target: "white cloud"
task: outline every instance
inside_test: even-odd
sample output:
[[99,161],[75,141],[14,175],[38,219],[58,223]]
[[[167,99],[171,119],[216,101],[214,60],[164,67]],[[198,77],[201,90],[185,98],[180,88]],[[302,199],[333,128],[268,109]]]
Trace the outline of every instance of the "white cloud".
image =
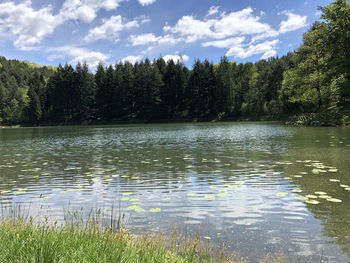
[[137,46],[142,45],[153,44],[157,43],[160,45],[173,45],[181,41],[181,39],[177,39],[170,35],[166,35],[157,37],[152,33],[147,33],[139,35],[134,35],[130,36],[129,40],[132,44],[132,46]]
[[122,17],[119,15],[117,16],[113,16],[106,20],[103,20],[103,24],[99,27],[90,30],[88,35],[85,37],[85,41],[89,42],[96,41],[102,39],[116,39],[121,31],[132,28],[136,28],[140,26],[137,20],[133,20],[128,22],[123,21]]
[[217,6],[211,6],[206,16],[207,17],[212,16],[218,13],[219,13],[219,8],[221,7]]
[[154,3],[155,2],[157,1],[155,0],[139,0],[139,3],[143,6],[149,5]]
[[265,52],[261,58],[262,59],[267,59],[271,57],[275,57],[277,54],[278,53],[274,50],[270,50],[270,51]]
[[48,47],[47,52],[52,53],[51,58],[52,59],[69,57],[70,59],[69,63],[74,65],[78,63],[79,62],[86,62],[90,67],[94,67],[98,65],[99,62],[104,62],[110,57],[100,52],[92,51],[88,49],[72,46],[64,46],[62,47],[53,48],[49,48]]
[[15,37],[14,46],[19,49],[24,50],[28,50],[35,49],[35,45],[41,42],[45,36],[52,34],[56,27],[62,23],[62,21],[54,16],[52,12],[51,6],[44,7],[38,10],[34,10],[31,6],[31,1],[29,0],[17,5],[13,2],[0,3],[0,31],[9,33],[10,37]]
[[263,53],[263,56],[260,58],[265,58],[276,55],[276,50],[275,52],[276,47],[279,42],[278,40],[274,40],[270,41],[265,41],[265,42],[254,45],[249,45],[246,49],[241,46],[232,47],[226,54],[226,56],[233,56],[236,58],[243,58],[243,59],[251,56],[254,55]]
[[[63,4],[58,14],[54,15],[52,12],[52,7],[49,5],[36,10],[32,9],[32,0],[25,0],[24,2],[17,4],[13,1],[2,3],[0,3],[0,31],[3,34],[7,33],[5,38],[12,39],[15,47],[22,50],[30,50],[38,48],[38,44],[47,36],[53,33],[57,27],[70,20],[78,20],[87,23],[89,23],[94,20],[99,10],[104,9],[108,11],[116,9],[123,0],[66,0]],[[127,28],[134,25],[136,21],[131,21],[123,26]],[[106,28],[107,31],[112,29]]]
[[181,55],[167,55],[163,56],[163,58],[167,63],[169,60],[173,60],[176,64],[178,61],[186,63],[189,59],[189,56],[185,55],[179,56]]
[[97,13],[100,9],[104,9],[107,11],[115,10],[119,5],[120,1],[121,2],[125,0],[66,0],[61,8],[59,16],[66,20],[79,20],[85,23],[89,23],[93,21],[96,17]]
[[279,32],[283,34],[284,33],[297,30],[306,26],[307,24],[307,16],[301,16],[293,13],[289,11],[284,11],[283,14],[285,14],[288,18],[288,20],[284,21],[281,22]]
[[135,64],[135,63],[140,61],[142,58],[142,56],[128,56],[126,57],[121,59],[122,62],[129,62],[133,64]]
[[227,37],[233,35],[252,35],[261,34],[269,32],[271,34],[277,35],[277,32],[273,29],[268,24],[260,22],[260,17],[253,15],[253,8],[246,8],[240,11],[234,12],[224,16],[214,24],[214,27],[217,38],[222,38]]
[[144,34],[138,35],[134,35],[130,36],[129,40],[132,44],[134,46],[143,45],[156,42],[159,39],[152,33],[146,33]]
[[232,46],[236,46],[239,45],[240,47],[245,39],[245,37],[233,37],[231,38],[230,38],[222,40],[210,41],[202,43],[202,46],[206,47],[213,46],[211,47],[224,48],[231,48]]
[[166,32],[170,32],[174,34],[178,34],[186,39],[186,41],[190,43],[203,39],[208,38],[221,39],[234,36],[253,35],[264,34],[270,36],[277,36],[278,32],[273,29],[267,24],[261,22],[259,17],[253,15],[253,11],[251,8],[247,8],[240,11],[234,12],[228,14],[222,13],[220,18],[216,19],[203,20],[203,21],[196,19],[192,16],[183,16],[174,27],[166,26],[162,29]]

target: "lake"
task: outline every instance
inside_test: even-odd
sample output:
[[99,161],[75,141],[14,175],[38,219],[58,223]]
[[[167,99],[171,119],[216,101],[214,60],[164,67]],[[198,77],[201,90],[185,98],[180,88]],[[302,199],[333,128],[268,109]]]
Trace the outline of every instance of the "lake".
[[79,126],[0,129],[0,201],[2,207],[22,205],[30,215],[38,217],[50,216],[53,220],[62,220],[66,209],[83,211],[83,215],[92,209],[119,210],[124,214],[123,225],[134,233],[163,231],[168,234],[176,223],[179,233],[193,237],[199,230],[202,239],[215,246],[225,243],[229,252],[238,252],[243,256],[249,256],[253,261],[267,254],[277,253],[294,262],[297,257],[309,262],[348,262],[350,255],[350,127],[327,128],[289,127],[276,123],[214,123],[156,124],[101,126]]

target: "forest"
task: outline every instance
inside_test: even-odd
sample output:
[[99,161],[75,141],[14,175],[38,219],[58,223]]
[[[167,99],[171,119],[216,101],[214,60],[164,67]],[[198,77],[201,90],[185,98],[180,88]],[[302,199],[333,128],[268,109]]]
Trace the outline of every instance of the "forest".
[[0,57],[0,125],[13,125],[20,124],[27,125],[131,121],[214,120],[280,120],[289,115],[314,112],[329,112],[350,109],[350,7],[345,0],[338,0],[325,7],[319,8],[322,13],[320,20],[315,22],[304,35],[301,47],[279,58],[275,57],[253,63],[242,63],[230,62],[227,57],[222,57],[218,65],[206,60],[195,60],[192,69],[188,69],[181,61],[165,61],[162,57],[152,61],[148,59],[132,64],[128,62],[118,62],[114,65],[106,66],[100,62],[95,72],[91,71],[86,63],[79,63],[74,67],[68,64],[56,67],[40,65],[26,61],[8,60],[4,57]]

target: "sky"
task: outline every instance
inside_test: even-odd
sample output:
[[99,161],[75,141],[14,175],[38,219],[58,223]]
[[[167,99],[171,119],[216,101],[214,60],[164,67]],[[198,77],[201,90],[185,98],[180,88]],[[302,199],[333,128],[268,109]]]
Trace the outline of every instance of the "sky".
[[230,61],[245,62],[254,62],[274,56],[282,56],[298,47],[302,42],[302,36],[321,15],[317,7],[327,5],[333,1],[326,0],[222,0],[27,0],[0,0],[0,55],[10,59],[26,60],[47,65],[55,65],[67,63],[74,65],[79,61],[86,61],[93,69],[100,61],[107,65],[126,60],[132,63],[148,58],[152,60],[161,57],[167,60],[172,59],[176,61],[181,59],[190,69],[196,59],[206,59],[217,64],[221,57],[226,55]]

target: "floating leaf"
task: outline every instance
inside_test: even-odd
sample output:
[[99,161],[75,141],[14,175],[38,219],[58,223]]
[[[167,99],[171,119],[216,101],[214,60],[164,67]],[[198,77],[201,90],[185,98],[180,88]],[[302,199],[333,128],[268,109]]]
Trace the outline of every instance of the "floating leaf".
[[333,198],[331,196],[327,195],[319,195],[319,198],[324,199],[328,199]]
[[194,193],[188,193],[188,196],[198,196],[198,194]]
[[120,176],[123,178],[129,178],[131,176],[125,175]]
[[64,191],[59,192],[62,194],[69,192],[68,191],[68,190],[64,190]]
[[120,175],[116,174],[112,175],[113,178],[120,177]]
[[2,194],[10,193],[12,191],[8,190],[4,190],[0,192]]
[[329,179],[330,182],[340,182],[340,180],[336,179]]
[[211,240],[211,237],[207,236],[202,237],[207,240]]
[[293,189],[292,192],[297,193],[301,193],[303,191],[300,189]]
[[208,199],[215,199],[215,196],[213,195],[205,195],[205,197],[203,198]]
[[133,198],[129,200],[132,202],[138,202],[140,200],[137,198]]
[[318,198],[318,196],[314,195],[306,195],[305,197],[307,198],[314,199]]
[[123,201],[127,201],[130,200],[130,197],[123,197],[119,200]]
[[157,213],[161,211],[161,208],[151,208],[149,211],[153,213]]
[[302,178],[304,176],[300,175],[296,175],[293,177],[298,178]]
[[315,193],[315,194],[320,195],[327,195],[327,193],[326,192],[318,191],[316,192]]
[[127,210],[134,210],[139,208],[139,206],[137,205],[133,205],[128,207],[127,206]]
[[319,204],[319,201],[315,200],[314,200],[307,200],[304,202],[311,204],[316,204],[314,205]]
[[350,191],[350,186],[349,188],[345,188],[345,190]]
[[239,181],[235,183],[241,185],[245,184],[245,182],[243,181]]
[[283,179],[288,180],[292,180],[292,178],[290,177],[286,177]]
[[161,200],[166,201],[172,200],[169,198],[164,198]]
[[309,199],[303,196],[296,196],[295,199],[305,201]]
[[229,195],[226,193],[221,193],[217,194],[218,197],[222,197],[227,196]]
[[217,189],[217,187],[215,186],[210,186],[209,189]]
[[338,203],[342,202],[342,200],[335,198],[331,198],[327,199],[327,201],[332,202]]
[[122,193],[122,195],[127,196],[132,195],[132,192],[125,192],[127,193]]
[[136,212],[145,212],[145,209],[138,207],[133,210]]
[[350,186],[346,185],[341,184],[340,187],[345,188],[350,188],[348,187]]
[[336,169],[330,169],[327,171],[335,173],[336,172],[338,172],[338,170]]
[[109,182],[113,180],[114,179],[107,179],[104,181]]
[[276,194],[276,195],[280,197],[284,197],[289,193],[284,192],[280,192]]

